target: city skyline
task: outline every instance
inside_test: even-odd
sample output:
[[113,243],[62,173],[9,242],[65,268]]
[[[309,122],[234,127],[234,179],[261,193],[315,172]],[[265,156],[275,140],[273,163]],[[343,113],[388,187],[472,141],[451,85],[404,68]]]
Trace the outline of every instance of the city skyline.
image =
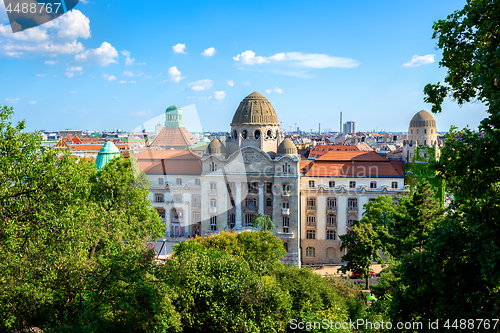
[[[241,2],[228,4],[199,2],[184,3],[164,2],[151,4],[155,8],[133,7],[131,2],[109,1],[105,3],[81,1],[72,12],[42,26],[15,34],[11,33],[3,2],[0,0],[0,62],[2,69],[0,80],[0,105],[14,106],[16,112],[14,120],[26,119],[28,131],[43,129],[54,131],[66,128],[96,130],[121,129],[131,131],[162,114],[169,105],[176,104],[186,109],[192,108],[200,118],[195,125],[205,131],[228,131],[227,125],[242,98],[254,91],[260,92],[272,103],[285,131],[296,124],[304,131],[317,130],[319,123],[335,132],[339,130],[339,114],[343,112],[344,121],[356,121],[358,131],[386,130],[392,132],[408,131],[408,118],[422,109],[430,111],[430,105],[424,103],[422,90],[425,84],[438,82],[446,73],[437,66],[441,56],[431,39],[433,22],[464,6],[464,1],[421,2],[417,5],[392,2],[383,4],[364,1],[353,4],[323,2],[303,8],[299,2]],[[440,132],[446,132],[451,125],[476,128],[485,115],[483,104],[468,104],[461,108],[448,101],[444,105],[445,113],[434,115]],[[199,131],[185,124],[190,131]]]

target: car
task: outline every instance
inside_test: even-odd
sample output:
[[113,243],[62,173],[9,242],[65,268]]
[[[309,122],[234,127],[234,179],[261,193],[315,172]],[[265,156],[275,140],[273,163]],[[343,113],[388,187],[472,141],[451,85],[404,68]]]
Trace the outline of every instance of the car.
[[[355,273],[353,272],[351,276],[351,278],[359,278],[357,279],[361,278],[361,273]],[[376,275],[376,273],[372,271],[368,272],[370,273],[371,277],[375,277]]]

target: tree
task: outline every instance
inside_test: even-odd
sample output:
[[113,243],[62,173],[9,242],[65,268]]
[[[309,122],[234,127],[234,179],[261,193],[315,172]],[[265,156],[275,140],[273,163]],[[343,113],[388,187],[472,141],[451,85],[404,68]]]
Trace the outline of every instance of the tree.
[[20,331],[33,326],[46,330],[81,331],[118,331],[149,330],[153,327],[160,327],[165,330],[175,329],[179,324],[178,316],[171,304],[167,286],[153,277],[152,254],[144,247],[145,243],[163,232],[163,225],[147,198],[148,190],[136,185],[129,160],[119,157],[110,162],[98,173],[94,163],[83,159],[78,161],[70,155],[48,150],[40,150],[40,137],[36,134],[23,133],[24,121],[12,126],[9,120],[13,113],[12,108],[3,107],[0,113],[0,331]]
[[275,226],[269,215],[262,214],[258,213],[252,220],[253,226],[257,228],[259,228],[263,230],[273,231]]

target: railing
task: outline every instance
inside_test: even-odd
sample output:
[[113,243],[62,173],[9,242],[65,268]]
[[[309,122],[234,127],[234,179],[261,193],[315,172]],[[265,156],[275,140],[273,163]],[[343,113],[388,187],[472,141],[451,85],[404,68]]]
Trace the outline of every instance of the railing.
[[259,209],[258,208],[257,206],[248,206],[250,207],[245,207],[244,210],[248,212],[255,212]]
[[291,233],[277,232],[277,237],[283,239],[293,239],[294,237],[293,233]]
[[215,207],[209,207],[209,213],[217,213],[217,208]]
[[184,220],[181,218],[171,218],[171,222],[174,223],[180,223]]
[[337,228],[337,223],[335,222],[327,222],[326,225],[328,228]]
[[209,190],[209,195],[212,196],[216,196],[217,195],[217,191],[215,190]]
[[335,206],[327,206],[327,212],[335,212],[337,211],[337,207]]
[[307,222],[307,226],[311,227],[315,227],[316,226],[316,222],[315,221],[313,222]]
[[282,208],[282,215],[290,215],[290,209],[288,208]]
[[308,205],[306,206],[306,210],[311,211],[316,211],[316,206]]
[[282,197],[290,197],[291,196],[291,192],[282,192]]
[[356,212],[358,211],[358,207],[356,206],[348,206],[348,211],[351,212]]

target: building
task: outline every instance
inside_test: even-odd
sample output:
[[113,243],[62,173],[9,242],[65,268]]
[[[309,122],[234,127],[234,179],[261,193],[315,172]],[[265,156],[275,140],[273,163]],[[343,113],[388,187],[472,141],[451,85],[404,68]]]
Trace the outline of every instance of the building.
[[356,123],[353,121],[349,121],[344,124],[344,129],[343,133],[346,134],[352,134],[356,133]]
[[165,125],[158,134],[150,145],[150,147],[160,149],[190,149],[195,141],[194,137],[184,126],[182,115],[182,109],[176,105],[172,105],[167,108],[165,112],[166,119],[165,120]]
[[426,163],[429,157],[426,151],[421,150],[422,156],[415,156],[418,154],[418,148],[425,147],[429,148],[434,147],[435,149],[433,157],[437,157],[439,153],[438,144],[438,136],[436,122],[433,116],[428,112],[424,110],[421,110],[414,115],[410,122],[408,132],[408,136],[407,140],[404,140],[402,154],[404,161],[408,163],[417,162]]
[[[348,232],[353,220],[361,219],[363,211],[363,205],[382,193],[395,197],[409,193],[404,184],[403,161],[392,161],[361,145],[333,145],[317,146],[309,153],[316,155],[312,159],[299,153],[294,143],[283,135],[277,115],[271,103],[259,93],[254,92],[242,100],[236,111],[230,124],[230,130],[221,141],[217,136],[210,142],[202,157],[188,149],[150,149],[135,155],[140,167],[146,174],[151,183],[150,199],[165,223],[167,237],[184,237],[196,235],[211,235],[226,230],[236,231],[253,230],[252,218],[259,213],[270,216],[275,225],[274,234],[283,241],[287,253],[282,262],[293,264],[341,264],[340,241],[339,236]],[[173,116],[169,121],[180,121]]]

